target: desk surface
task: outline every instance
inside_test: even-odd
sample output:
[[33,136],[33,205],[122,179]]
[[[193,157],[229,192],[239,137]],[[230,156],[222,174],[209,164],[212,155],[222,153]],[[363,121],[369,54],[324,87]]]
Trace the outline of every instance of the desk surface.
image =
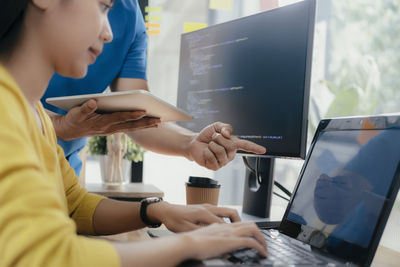
[[101,195],[112,198],[125,198],[140,199],[150,197],[163,197],[164,193],[159,189],[153,185],[149,184],[137,183],[128,183],[116,188],[112,188],[106,187],[102,184],[86,184],[86,188],[89,192]]

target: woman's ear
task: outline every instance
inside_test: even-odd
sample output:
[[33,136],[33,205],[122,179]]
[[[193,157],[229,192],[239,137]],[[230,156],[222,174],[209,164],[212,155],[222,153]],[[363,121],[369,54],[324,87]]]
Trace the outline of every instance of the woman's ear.
[[39,9],[44,10],[46,10],[51,4],[53,0],[31,0],[33,6],[34,6]]

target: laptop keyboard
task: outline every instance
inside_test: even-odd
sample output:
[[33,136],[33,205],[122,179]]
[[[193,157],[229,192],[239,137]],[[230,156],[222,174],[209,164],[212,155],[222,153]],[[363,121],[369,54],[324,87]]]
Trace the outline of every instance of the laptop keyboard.
[[264,264],[300,265],[305,265],[309,266],[316,265],[324,265],[328,263],[318,257],[314,254],[293,244],[287,240],[284,236],[280,235],[278,231],[274,230],[261,230],[267,242],[268,250],[268,258],[264,258],[256,251],[252,249],[243,249],[231,252],[228,260],[236,264]]

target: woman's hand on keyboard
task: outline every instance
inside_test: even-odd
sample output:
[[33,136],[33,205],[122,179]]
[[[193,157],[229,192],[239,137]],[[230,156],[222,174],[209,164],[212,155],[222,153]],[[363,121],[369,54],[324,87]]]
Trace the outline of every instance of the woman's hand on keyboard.
[[267,246],[264,238],[255,223],[249,222],[236,222],[238,223],[226,224],[213,224],[209,226],[198,229],[194,231],[182,234],[188,236],[188,246],[193,253],[192,258],[201,260],[218,256],[222,254],[242,248],[251,248],[257,250],[262,256],[267,257]]
[[159,203],[155,204],[148,207],[148,213],[150,217],[154,217],[154,221],[162,222],[170,231],[177,232],[182,232],[194,230],[202,227],[203,226],[215,223],[225,223],[224,218],[228,219],[232,222],[236,222],[241,221],[237,211],[230,208],[218,207],[210,204],[194,205],[177,205],[164,202]]

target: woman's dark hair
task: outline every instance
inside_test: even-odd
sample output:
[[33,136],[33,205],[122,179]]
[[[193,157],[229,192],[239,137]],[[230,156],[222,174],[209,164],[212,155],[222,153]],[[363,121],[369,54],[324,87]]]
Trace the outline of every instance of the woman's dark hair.
[[3,54],[7,52],[10,52],[18,40],[22,29],[23,22],[28,4],[30,0],[1,0],[0,15],[0,54]]

